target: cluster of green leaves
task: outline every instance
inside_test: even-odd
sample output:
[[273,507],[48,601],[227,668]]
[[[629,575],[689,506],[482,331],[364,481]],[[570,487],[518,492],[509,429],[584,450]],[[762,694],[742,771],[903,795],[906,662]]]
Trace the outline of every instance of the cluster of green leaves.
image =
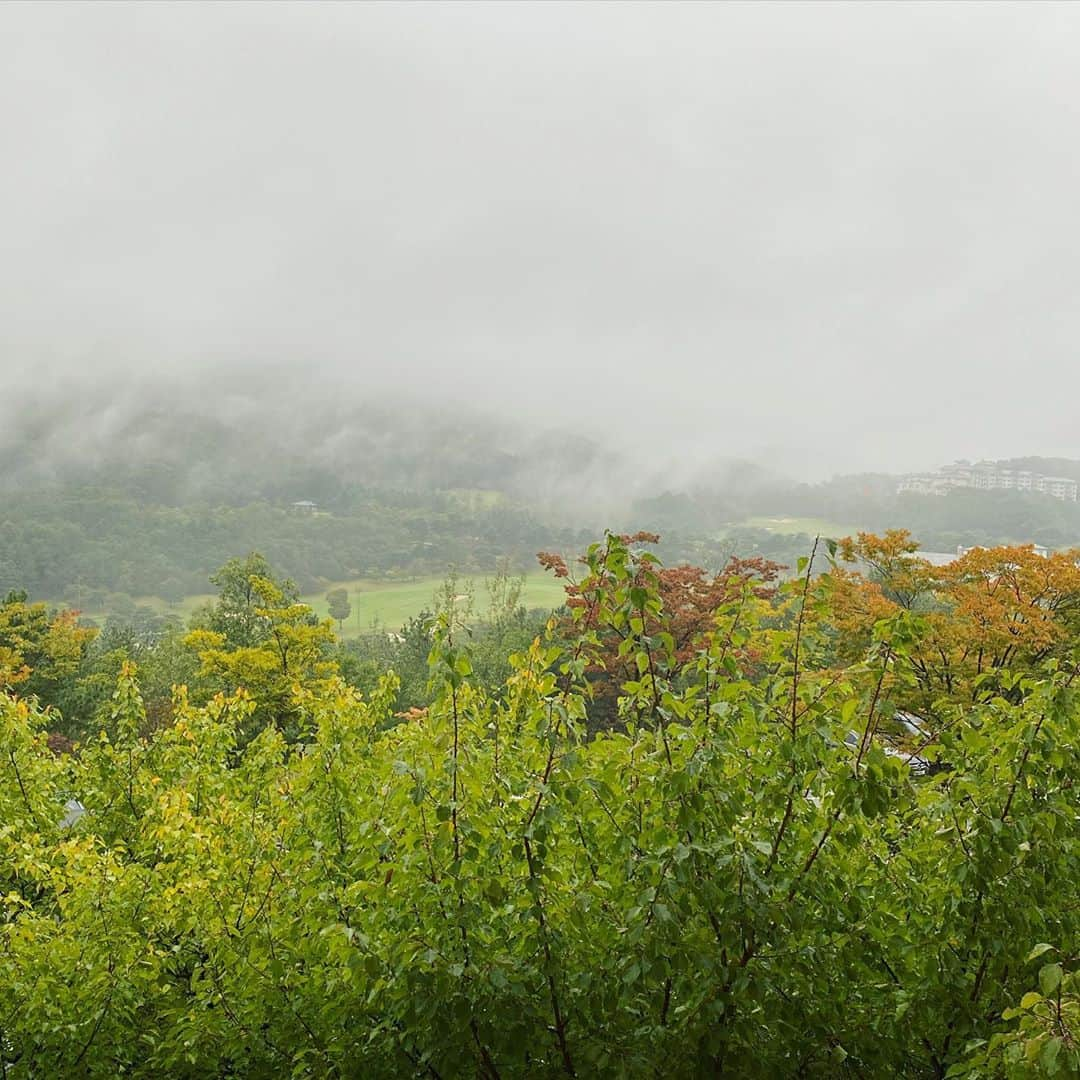
[[[1038,970],[1037,988],[1024,994],[1017,1006],[1004,1010],[1003,1020],[1014,1022],[1009,1027],[972,1043],[973,1054],[969,1059],[950,1068],[948,1076],[968,1079],[1002,1076],[1012,1078],[1068,1076],[1080,1075],[1080,1051],[1074,1034],[1080,1029],[1080,980],[1076,972],[1077,958],[1071,957],[1068,970],[1058,958],[1042,963]],[[1048,943],[1039,943],[1026,958],[1029,964],[1058,952]]]
[[[941,768],[918,778],[875,737],[888,714],[887,677],[913,636],[911,619],[881,622],[865,662],[837,673],[814,662],[827,643],[811,614],[830,586],[806,571],[765,618],[749,589],[717,612],[715,629],[686,660],[665,628],[655,559],[629,539],[612,536],[588,549],[577,636],[538,638],[513,658],[512,673],[496,696],[477,685],[469,641],[450,611],[436,622],[429,661],[434,700],[427,712],[393,726],[394,675],[365,697],[333,678],[291,688],[299,739],[291,748],[276,726],[237,746],[259,702],[244,690],[193,707],[178,690],[172,724],[149,735],[133,667],[122,667],[111,706],[112,729],[74,756],[55,757],[44,744],[44,719],[27,701],[0,696],[0,1058],[5,1076],[569,1076],[1069,1076],[1078,1072],[1074,947],[1079,929],[1080,831],[1076,796],[1080,711],[1069,663],[1017,678],[1008,695],[957,713],[921,751]],[[585,739],[589,669],[613,632],[637,675],[623,687],[623,728]],[[65,801],[76,796],[87,813],[65,827]],[[755,678],[742,664],[753,636]]]

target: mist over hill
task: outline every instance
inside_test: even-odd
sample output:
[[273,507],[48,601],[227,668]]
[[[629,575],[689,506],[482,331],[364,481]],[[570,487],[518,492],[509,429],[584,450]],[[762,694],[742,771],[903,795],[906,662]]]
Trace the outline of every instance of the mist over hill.
[[672,459],[659,450],[651,461],[640,447],[602,440],[554,420],[549,427],[470,407],[441,408],[420,397],[339,393],[332,382],[243,383],[238,377],[222,377],[210,386],[149,377],[118,383],[77,378],[58,386],[29,388],[0,431],[0,486],[9,491],[74,484],[117,487],[139,499],[171,506],[199,502],[241,505],[258,500],[284,503],[309,499],[328,509],[346,509],[364,491],[418,493],[459,489],[494,490],[559,518],[600,523],[625,514],[634,500],[673,488],[745,491],[786,481],[750,463]]

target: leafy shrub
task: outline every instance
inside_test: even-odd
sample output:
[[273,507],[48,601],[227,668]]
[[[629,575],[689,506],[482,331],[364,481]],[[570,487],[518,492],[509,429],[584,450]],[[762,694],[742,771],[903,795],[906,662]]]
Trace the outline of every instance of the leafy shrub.
[[[589,550],[576,636],[537,639],[513,658],[513,672],[495,697],[478,687],[462,630],[446,615],[436,625],[430,659],[434,704],[394,725],[395,678],[388,674],[366,699],[338,680],[291,688],[301,739],[291,748],[273,725],[238,749],[258,703],[242,690],[194,708],[178,690],[171,725],[149,734],[133,667],[123,666],[109,710],[109,731],[71,758],[48,749],[44,716],[26,701],[0,695],[0,1056],[8,1080],[38,1076],[805,1076],[1015,1075],[1014,1039],[1031,1069],[1072,1069],[1074,1049],[1051,1011],[1060,991],[1068,1031],[1076,1031],[1071,968],[1054,955],[1028,960],[1036,942],[1076,942],[1080,853],[1076,791],[1080,722],[1070,663],[1018,678],[1008,695],[956,712],[921,751],[942,768],[919,778],[877,739],[899,657],[917,644],[905,616],[879,623],[865,661],[840,672],[814,663],[825,633],[808,617],[828,585],[805,572],[766,613],[751,589],[726,601],[699,648],[681,656],[665,627],[655,561],[630,539],[612,537]],[[623,727],[584,739],[589,670],[614,633],[632,670],[619,706]],[[65,803],[76,797],[87,812],[65,828]],[[754,678],[740,665],[753,652]]]

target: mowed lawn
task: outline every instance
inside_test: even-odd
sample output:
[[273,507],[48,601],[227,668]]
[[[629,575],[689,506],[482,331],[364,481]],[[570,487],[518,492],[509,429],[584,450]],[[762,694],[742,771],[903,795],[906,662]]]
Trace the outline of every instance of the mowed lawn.
[[[303,595],[300,600],[314,609],[321,618],[329,618],[326,594],[332,588],[346,588],[352,612],[342,628],[342,637],[355,637],[376,625],[389,630],[398,630],[411,617],[434,607],[436,594],[441,591],[445,578],[440,575],[403,582],[387,582],[382,580],[356,579],[332,583],[319,592]],[[526,575],[521,601],[527,608],[554,609],[565,601],[564,587],[549,574],[537,571]],[[186,597],[177,604],[169,604],[156,596],[136,597],[134,601],[161,613],[176,615],[186,624],[193,612],[206,602],[216,600],[216,594],[201,594]],[[473,597],[473,612],[478,617],[484,614],[489,605],[486,578],[480,575],[470,577],[463,575],[458,580],[459,594],[471,593]],[[105,618],[103,612],[87,611],[86,615],[99,619]]]
[[858,527],[825,519],[808,517],[753,517],[746,520],[741,524],[749,527],[760,528],[780,534],[806,534],[810,536],[818,535],[837,539],[848,536],[853,536],[858,531]]
[[[395,630],[421,611],[434,609],[436,595],[442,588],[445,579],[439,575],[413,581],[397,583],[360,579],[335,583],[318,594],[305,595],[301,599],[308,604],[322,617],[329,617],[325,593],[331,588],[343,587],[347,590],[352,611],[343,629],[345,637],[355,636],[375,625]],[[561,605],[565,600],[564,586],[549,574],[538,571],[526,575],[521,601],[529,608],[551,609]],[[489,604],[485,578],[461,576],[458,581],[459,594],[472,593],[473,611],[478,616],[484,614]]]

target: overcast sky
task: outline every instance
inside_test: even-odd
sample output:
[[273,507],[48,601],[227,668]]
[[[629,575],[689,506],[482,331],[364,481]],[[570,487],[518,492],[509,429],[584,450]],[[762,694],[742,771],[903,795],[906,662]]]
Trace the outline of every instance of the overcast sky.
[[90,369],[97,379],[138,372],[185,377],[222,366],[280,371],[369,399],[390,389],[494,407],[527,423],[582,421],[592,433],[656,443],[685,457],[747,456],[802,476],[933,465],[957,457],[1057,454],[1080,458],[1080,6],[983,4],[413,4],[6,4],[0,7],[0,384],[4,411],[17,410],[27,382]]

